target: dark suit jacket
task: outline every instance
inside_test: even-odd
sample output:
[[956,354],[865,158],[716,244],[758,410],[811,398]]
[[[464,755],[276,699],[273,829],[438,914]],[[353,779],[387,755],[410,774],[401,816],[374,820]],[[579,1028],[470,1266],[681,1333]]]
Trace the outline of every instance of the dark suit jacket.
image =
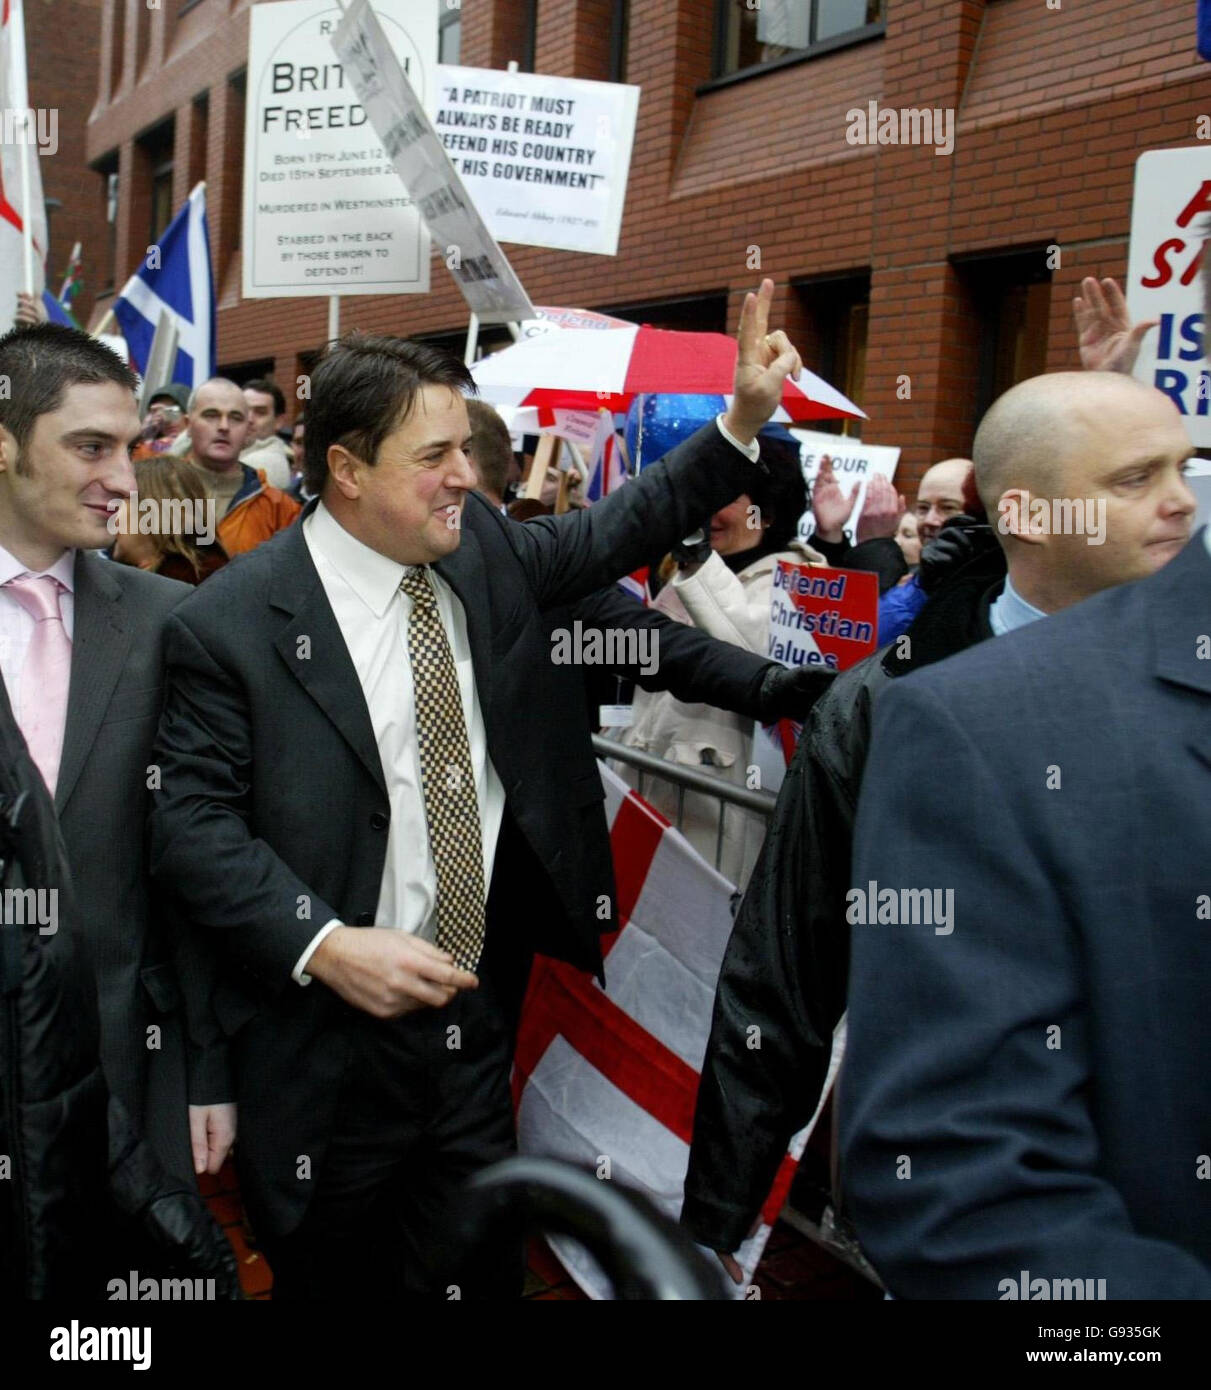
[[55,801],[77,898],[96,973],[100,1008],[102,1062],[110,1088],[151,1142],[162,1162],[178,1176],[190,1175],[185,1064],[179,993],[171,955],[173,943],[150,893],[146,849],[151,751],[163,699],[163,627],[170,611],[191,592],[190,587],[80,551],[74,567],[74,629],[68,709]]
[[[292,527],[211,578],[172,617],[168,639],[169,691],[155,755],[164,772],[152,818],[153,870],[220,950],[226,964],[211,1001],[197,999],[203,980],[189,986],[195,1018],[204,1017],[209,1002],[226,1034],[232,1037],[245,1194],[262,1229],[284,1235],[300,1221],[315,1182],[299,1175],[299,1155],[308,1155],[313,1175],[323,1158],[348,1053],[342,1001],[321,985],[299,988],[290,971],[320,925],[333,918],[359,926],[373,923],[383,870],[389,809],[376,743],[358,678],[299,527]],[[654,546],[666,549],[751,485],[753,466],[710,424],[664,461],[588,511],[516,525],[474,493],[466,499],[460,547],[435,566],[464,605],[477,689],[491,758],[506,793],[506,823],[520,832],[532,871],[516,893],[519,949],[537,948],[588,969],[600,969],[599,934],[613,928],[613,880],[600,779],[584,729],[581,685],[553,663],[542,610],[574,602],[635,568]]]
[[952,932],[939,935],[933,925],[853,924],[848,1051],[840,1086],[844,1182],[863,1245],[895,1296],[999,1298],[1021,1279],[1105,1279],[1109,1299],[1211,1297],[1211,1182],[1199,1170],[1211,1149],[1211,926],[1206,919],[1211,783],[1211,561],[1200,533],[1167,568],[893,683],[876,708],[873,743],[859,803],[853,881],[857,887],[954,889]]

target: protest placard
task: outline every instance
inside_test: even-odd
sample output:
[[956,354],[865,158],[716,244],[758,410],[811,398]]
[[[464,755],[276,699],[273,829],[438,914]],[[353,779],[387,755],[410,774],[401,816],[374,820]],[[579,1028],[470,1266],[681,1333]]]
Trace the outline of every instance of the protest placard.
[[429,229],[471,312],[484,324],[534,318],[534,309],[509,263],[486,226],[444,149],[419,97],[367,0],[354,0],[331,39],[332,47],[399,177]]
[[[332,0],[280,0],[251,8],[245,140],[242,290],[244,298],[346,294],[423,293],[429,290],[429,237],[342,65],[332,57],[328,45],[342,15]],[[420,94],[430,93],[435,71],[439,0],[380,0],[379,11],[390,46]]]
[[[843,528],[850,540],[854,540],[858,516],[864,503],[869,480],[877,474],[891,481],[894,477],[900,453],[899,447],[872,445],[851,437],[794,428],[790,432],[801,444],[801,464],[809,490],[813,486],[823,461],[827,456],[844,493],[855,488],[850,514]],[[815,530],[814,519],[809,511],[800,522],[800,536],[806,540]]]
[[639,98],[639,87],[527,73],[444,66],[439,71],[434,124],[445,147],[489,229],[498,240],[546,248],[616,255]]
[[1136,162],[1126,298],[1133,321],[1159,320],[1159,327],[1144,338],[1133,374],[1164,392],[1176,405],[1196,446],[1211,446],[1211,371],[1208,367],[1200,271],[1203,248],[1202,226],[1211,210],[1211,170],[1205,145],[1144,152]]
[[768,652],[769,656],[787,666],[816,666],[841,672],[874,652],[877,646],[878,604],[878,578],[874,573],[795,564],[779,560],[773,576]]

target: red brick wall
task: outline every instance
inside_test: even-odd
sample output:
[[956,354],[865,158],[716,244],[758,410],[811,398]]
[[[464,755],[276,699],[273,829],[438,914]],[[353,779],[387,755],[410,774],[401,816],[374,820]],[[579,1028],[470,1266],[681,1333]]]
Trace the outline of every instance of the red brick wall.
[[58,293],[73,243],[82,242],[84,289],[74,302],[77,315],[88,315],[108,264],[108,227],[97,227],[98,194],[93,178],[80,176],[86,165],[85,140],[86,123],[95,98],[100,67],[101,0],[26,0],[25,11],[29,97],[32,107],[58,109],[58,152],[39,161],[44,197],[59,199],[63,206],[51,213],[49,258],[46,270],[47,287]]
[[[1211,79],[1195,57],[1191,7],[1136,0],[1102,0],[1050,10],[1039,0],[895,0],[883,38],[698,95],[710,75],[713,0],[632,0],[627,73],[643,92],[619,253],[614,259],[509,246],[506,251],[535,302],[597,306],[723,293],[734,325],[742,296],[759,276],[747,263],[752,245],[760,248],[761,271],[779,280],[779,304],[812,360],[816,324],[787,282],[846,272],[870,273],[871,305],[864,406],[872,418],[868,439],[904,445],[904,491],[932,460],[970,450],[978,355],[977,325],[966,282],[950,258],[1055,242],[1062,256],[1052,283],[1049,367],[1060,368],[1076,360],[1069,304],[1083,273],[1123,274],[1134,162],[1143,148],[1194,143],[1195,118],[1211,109]],[[299,357],[326,336],[324,299],[239,302],[239,214],[242,111],[227,79],[246,64],[247,0],[203,0],[178,19],[171,0],[150,13],[139,2],[125,11],[126,47],[137,53],[139,25],[149,25],[144,67],[112,101],[107,98],[102,44],[93,57],[98,101],[88,125],[87,155],[95,161],[175,110],[178,152],[201,137],[187,130],[193,97],[209,92],[205,162],[220,313],[220,358],[236,362],[272,355],[285,385],[299,371]],[[596,79],[608,74],[611,14],[605,0],[539,0],[536,69]],[[451,278],[436,262],[428,297],[344,297],[341,326],[410,333],[459,331],[467,317]],[[957,107],[956,146],[950,157],[914,146],[855,146],[846,142],[846,111],[874,99],[883,107]],[[498,67],[524,52],[521,0],[463,0],[463,64]],[[125,184],[119,229],[124,275],[142,252],[138,189]]]

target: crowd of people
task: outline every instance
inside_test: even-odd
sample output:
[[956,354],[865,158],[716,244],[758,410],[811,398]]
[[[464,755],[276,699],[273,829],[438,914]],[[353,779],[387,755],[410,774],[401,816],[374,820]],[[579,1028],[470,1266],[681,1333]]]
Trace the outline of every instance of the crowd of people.
[[[744,785],[753,720],[803,725],[770,825],[737,810],[724,823],[722,872],[745,889],[719,980],[694,1123],[682,1223],[732,1274],[792,1138],[823,1100],[834,1047],[840,1047],[838,1213],[891,1297],[1005,1297],[1004,1281],[1104,1279],[1109,1298],[1211,1296],[1211,1151],[1203,994],[1211,976],[1199,829],[1208,791],[1211,548],[1185,477],[1194,449],[1171,400],[1128,374],[1141,337],[1111,282],[1086,281],[1075,307],[1083,369],[1024,380],[991,405],[966,457],[938,461],[921,477],[914,505],[876,478],[850,537],[851,499],[825,463],[808,496],[795,447],[766,428],[800,356],[769,319],[768,279],[741,311],[734,395],[721,415],[602,501],[520,521],[508,505],[520,471],[508,431],[459,361],[430,345],[354,332],[328,345],[313,372],[305,420],[269,379],[164,387],[136,414],[137,378],[107,346],[71,327],[22,322],[0,344],[0,666],[7,885],[55,891],[57,930],[0,954],[2,994],[23,999],[0,1084],[38,1104],[3,1111],[0,1147],[28,1155],[0,1208],[0,1270],[9,1293],[100,1295],[107,1270],[186,1268],[238,1297],[235,1264],[196,1187],[235,1151],[243,1201],[281,1300],[350,1299],[350,1268],[386,1297],[517,1296],[522,1250],[507,1240],[455,1267],[455,1218],[466,1181],[515,1149],[510,1063],[522,997],[536,951],[601,976],[600,937],[619,925],[602,784],[589,735],[621,680],[637,687],[619,744]],[[843,673],[783,666],[767,657],[772,578],[779,560],[877,573],[879,652]],[[552,660],[552,633],[570,624],[649,634],[601,672]],[[1007,497],[1087,504],[1100,529],[1048,523]],[[713,859],[716,811],[688,795],[684,833]],[[648,565],[654,601],[644,605],[616,582]],[[31,1019],[69,1014],[74,1024],[49,1034]]]

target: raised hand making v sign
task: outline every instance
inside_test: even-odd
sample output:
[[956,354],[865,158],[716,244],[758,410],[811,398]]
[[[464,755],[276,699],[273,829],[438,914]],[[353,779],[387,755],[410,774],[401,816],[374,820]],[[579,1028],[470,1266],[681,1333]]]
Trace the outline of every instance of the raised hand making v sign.
[[756,294],[746,293],[737,336],[738,350],[732,401],[722,423],[729,433],[743,444],[750,444],[773,414],[781,400],[783,385],[788,375],[797,380],[802,370],[802,359],[783,330],[768,331],[769,313],[774,291],[774,282],[766,277]]

